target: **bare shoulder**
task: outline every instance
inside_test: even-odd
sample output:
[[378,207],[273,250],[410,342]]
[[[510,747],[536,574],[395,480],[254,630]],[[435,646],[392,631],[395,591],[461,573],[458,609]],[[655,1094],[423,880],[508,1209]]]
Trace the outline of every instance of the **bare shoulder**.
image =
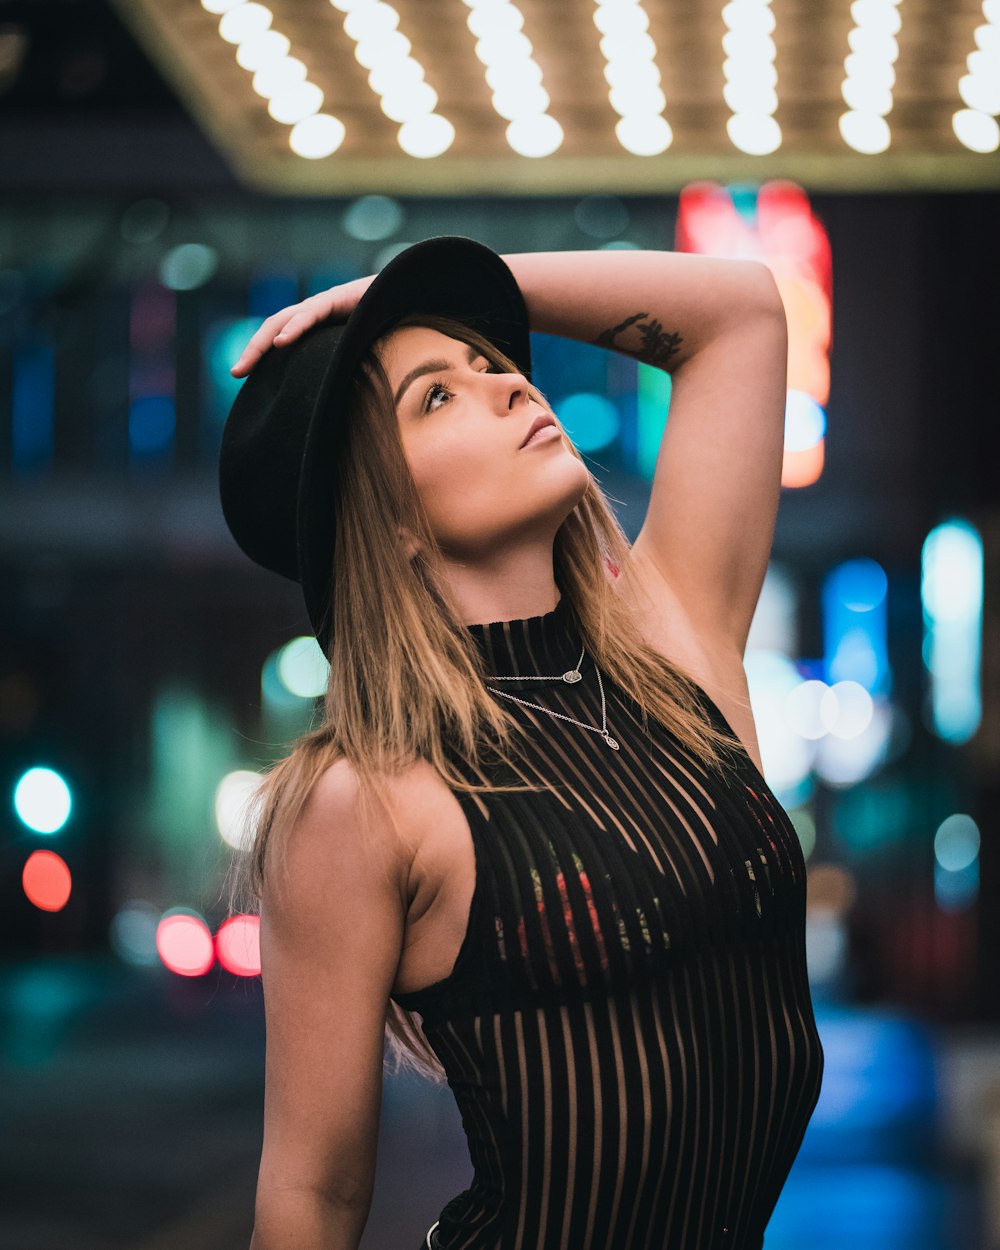
[[[422,757],[379,783],[380,802],[371,808],[372,814],[365,827],[372,852],[399,879],[401,895],[409,908],[417,900],[419,913],[433,896],[446,872],[449,855],[445,847],[454,842],[456,831],[467,824],[453,793],[432,763]],[[361,785],[354,767],[344,758],[329,767],[315,785],[315,802],[325,824],[343,821],[359,823]]]
[[287,832],[286,858],[300,892],[308,880],[322,881],[335,872],[342,881],[346,873],[358,880],[365,875],[379,878],[405,901],[409,859],[403,806],[396,800],[396,785],[380,783],[377,788],[377,801],[366,807],[362,802],[362,785],[356,770],[349,760],[341,756],[325,768],[315,780],[293,825]]

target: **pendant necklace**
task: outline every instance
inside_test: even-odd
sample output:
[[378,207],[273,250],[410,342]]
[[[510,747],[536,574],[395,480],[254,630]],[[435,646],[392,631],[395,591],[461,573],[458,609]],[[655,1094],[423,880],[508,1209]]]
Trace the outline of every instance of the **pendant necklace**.
[[[566,720],[587,730],[601,734],[608,746],[615,751],[619,750],[619,743],[608,733],[605,694],[600,669],[595,665],[601,697],[602,711],[602,728],[586,724],[573,718],[546,708],[489,686],[485,687],[495,693],[528,707],[534,708],[554,717]],[[549,676],[531,675],[504,677],[493,676],[491,680],[510,681],[541,680],[555,681],[560,680],[571,684],[581,681],[580,666],[586,653],[584,648],[576,666],[559,676]]]

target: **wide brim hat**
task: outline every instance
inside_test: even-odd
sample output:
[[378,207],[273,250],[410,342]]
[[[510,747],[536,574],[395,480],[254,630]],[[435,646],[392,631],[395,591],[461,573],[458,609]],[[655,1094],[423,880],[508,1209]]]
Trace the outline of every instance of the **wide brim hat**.
[[289,345],[269,347],[244,382],[228,414],[220,446],[219,483],[223,516],[239,547],[256,563],[300,584],[313,631],[327,655],[334,635],[330,611],[336,531],[337,465],[345,444],[351,382],[367,350],[402,317],[413,312],[449,316],[475,330],[513,360],[524,375],[531,380],[530,335],[526,305],[512,272],[497,252],[474,240],[459,236],[437,236],[412,245],[395,256],[375,277],[345,322],[320,321]]

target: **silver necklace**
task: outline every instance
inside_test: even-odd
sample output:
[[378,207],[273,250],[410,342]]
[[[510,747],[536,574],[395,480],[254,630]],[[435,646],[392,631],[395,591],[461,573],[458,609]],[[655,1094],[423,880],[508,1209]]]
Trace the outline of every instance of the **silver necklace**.
[[[535,703],[518,698],[506,692],[487,686],[488,690],[528,707],[532,707],[542,711],[551,716],[566,720],[587,730],[601,734],[609,747],[619,751],[619,743],[609,734],[607,726],[605,693],[599,667],[595,665],[602,703],[602,728],[586,724],[563,714],[552,711]],[[585,648],[575,667],[560,676],[550,676],[532,675],[503,677],[494,675],[493,680],[510,681],[539,680],[560,680],[572,684],[581,680],[580,666],[584,658]]]

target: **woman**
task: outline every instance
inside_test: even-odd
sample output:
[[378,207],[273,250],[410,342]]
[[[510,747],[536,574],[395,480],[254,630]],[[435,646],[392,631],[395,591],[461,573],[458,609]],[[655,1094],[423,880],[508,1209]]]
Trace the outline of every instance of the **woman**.
[[[247,377],[226,426],[219,469],[223,509],[236,540],[254,560],[301,583],[312,627],[331,661],[324,717],[263,780],[251,855],[240,857],[237,884],[259,901],[267,1036],[265,1124],[252,1249],[358,1246],[371,1204],[386,1029],[398,1055],[449,1082],[459,1106],[475,1171],[473,1183],[444,1206],[420,1245],[454,1250],[757,1250],[818,1098],[824,1060],[810,1001],[804,946],[806,868],[792,824],[763,779],[741,657],[770,552],[781,480],[787,330],[771,272],[759,263],[653,252],[538,253],[502,257],[472,240],[439,237],[406,249],[377,275],[330,289],[266,319],[233,372]],[[594,478],[530,378],[529,328],[595,342],[671,371],[671,407],[644,525],[631,546]]]

